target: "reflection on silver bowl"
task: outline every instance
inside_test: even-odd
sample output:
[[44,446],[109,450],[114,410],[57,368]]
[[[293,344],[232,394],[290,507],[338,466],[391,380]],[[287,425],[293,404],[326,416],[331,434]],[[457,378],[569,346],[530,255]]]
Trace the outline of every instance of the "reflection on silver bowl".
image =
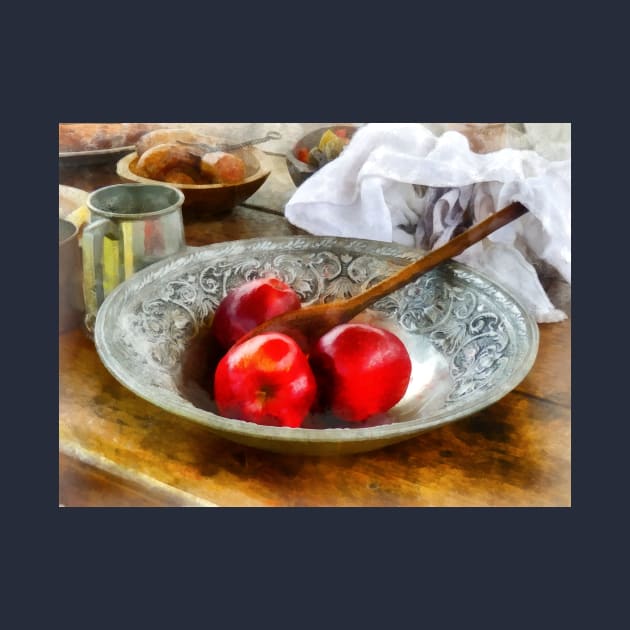
[[221,417],[203,386],[208,350],[203,340],[215,309],[229,289],[255,277],[276,276],[293,286],[305,304],[329,301],[356,294],[422,254],[418,251],[393,244],[365,240],[318,237],[287,237],[222,243],[188,251],[143,270],[112,292],[99,310],[95,332],[95,345],[105,366],[124,386],[157,406],[201,424],[229,440],[272,451],[301,454],[326,455],[368,451],[409,438],[482,409],[507,394],[524,378],[533,364],[538,348],[538,325],[508,292],[467,267],[453,262],[438,267],[415,282],[378,302],[358,318],[387,328],[399,336],[408,348],[413,364],[412,378],[405,397],[389,412],[372,417],[367,423],[352,426],[324,417],[310,417],[303,428],[272,427]]

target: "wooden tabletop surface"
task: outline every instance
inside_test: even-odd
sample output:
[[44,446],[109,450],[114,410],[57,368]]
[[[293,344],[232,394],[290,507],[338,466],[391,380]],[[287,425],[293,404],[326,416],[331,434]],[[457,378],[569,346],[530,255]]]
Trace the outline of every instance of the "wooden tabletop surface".
[[[79,329],[59,335],[59,500],[61,506],[159,507],[164,506],[343,507],[500,506],[571,506],[571,320],[557,323],[541,324],[539,352],[532,370],[517,388],[493,405],[469,417],[391,446],[364,454],[329,457],[304,457],[276,454],[233,443],[210,433],[204,427],[164,411],[136,396],[115,380],[100,361],[92,341]],[[184,221],[187,244],[200,245],[245,238],[302,234],[283,217],[283,206],[295,190],[282,156],[285,146],[309,126],[293,127],[283,126],[285,142],[262,146],[273,168],[270,178],[246,203],[221,216]],[[60,165],[59,183],[89,191],[119,181],[114,164],[66,168]],[[241,133],[257,138],[261,129],[241,128]]]

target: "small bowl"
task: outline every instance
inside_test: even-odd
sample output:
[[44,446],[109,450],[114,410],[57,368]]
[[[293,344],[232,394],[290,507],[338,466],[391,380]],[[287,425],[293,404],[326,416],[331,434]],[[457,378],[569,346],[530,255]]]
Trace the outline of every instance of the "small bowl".
[[328,130],[336,131],[342,129],[347,132],[347,137],[351,138],[357,130],[358,126],[348,125],[334,125],[336,126],[323,127],[310,132],[297,141],[290,151],[285,156],[286,162],[289,173],[296,187],[300,185],[318,169],[299,160],[297,156],[298,150],[306,147],[309,151],[313,148],[317,146],[324,132]]
[[[228,211],[243,202],[257,191],[267,179],[270,173],[264,153],[253,146],[231,152],[242,159],[246,166],[246,176],[244,180],[235,184],[209,184],[205,185],[169,184],[182,191],[185,197],[183,205],[183,211],[202,211],[203,213],[214,214]],[[140,176],[135,171],[138,159],[138,154],[134,151],[120,159],[117,164],[116,171],[121,178],[129,182],[148,183],[165,183]]]
[[79,228],[73,223],[59,216],[59,263],[58,267],[59,275],[58,309],[59,334],[79,327],[83,319],[84,311],[84,302],[82,290],[82,272],[81,251],[79,243]]

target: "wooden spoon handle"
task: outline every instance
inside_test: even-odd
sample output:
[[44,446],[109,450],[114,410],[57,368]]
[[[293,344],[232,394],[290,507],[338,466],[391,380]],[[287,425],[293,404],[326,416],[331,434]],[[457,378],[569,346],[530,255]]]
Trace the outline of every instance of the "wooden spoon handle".
[[451,240],[443,246],[429,253],[422,258],[404,267],[396,273],[364,292],[350,299],[312,305],[284,313],[262,323],[244,336],[242,341],[262,332],[280,331],[292,336],[307,353],[312,342],[337,325],[347,322],[374,302],[410,282],[442,262],[459,254],[471,245],[508,223],[524,214],[528,210],[521,204],[516,202],[495,213]]
[[482,221],[452,239],[442,246],[430,252],[425,256],[417,261],[406,266],[396,273],[377,284],[361,294],[347,300],[346,305],[349,311],[356,314],[363,310],[376,301],[400,288],[446,260],[457,256],[473,244],[481,240],[498,229],[526,213],[528,209],[519,202],[515,202],[492,214]]

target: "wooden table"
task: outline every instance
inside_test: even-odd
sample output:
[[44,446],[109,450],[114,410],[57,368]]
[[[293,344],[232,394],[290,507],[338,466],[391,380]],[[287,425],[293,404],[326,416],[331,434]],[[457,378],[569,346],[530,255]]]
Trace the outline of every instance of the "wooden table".
[[[100,361],[93,344],[80,329],[59,335],[59,504],[65,506],[258,506],[262,507],[327,506],[405,507],[428,506],[571,506],[571,322],[540,325],[540,348],[533,370],[515,390],[490,407],[470,417],[376,452],[340,457],[299,457],[265,452],[216,437],[200,425],[170,414],[134,395],[111,376]],[[274,171],[264,186],[242,206],[209,220],[185,222],[187,244],[198,245],[245,238],[302,233],[283,217],[283,205],[295,190],[286,169],[281,146],[265,148]],[[59,170],[60,183],[88,190],[118,182],[114,164]]]

